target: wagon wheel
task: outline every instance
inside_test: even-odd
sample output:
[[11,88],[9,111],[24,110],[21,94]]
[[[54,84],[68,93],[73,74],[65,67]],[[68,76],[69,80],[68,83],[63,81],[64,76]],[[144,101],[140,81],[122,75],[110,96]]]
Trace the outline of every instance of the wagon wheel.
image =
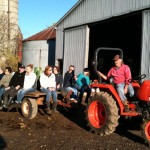
[[24,98],[22,102],[21,108],[22,114],[25,118],[31,119],[35,118],[35,117],[37,114],[38,110],[38,106],[36,100],[31,98]]
[[142,125],[142,134],[147,144],[148,143],[150,147],[150,119],[148,119],[144,121]]
[[116,103],[114,99],[108,93],[104,92],[99,92],[101,93],[96,94],[91,100],[88,105],[87,109],[86,118],[87,116],[88,125],[91,129],[93,131],[97,134],[100,134],[101,136],[108,135],[114,132],[118,124],[118,120],[120,116],[119,116],[118,112],[118,108]]

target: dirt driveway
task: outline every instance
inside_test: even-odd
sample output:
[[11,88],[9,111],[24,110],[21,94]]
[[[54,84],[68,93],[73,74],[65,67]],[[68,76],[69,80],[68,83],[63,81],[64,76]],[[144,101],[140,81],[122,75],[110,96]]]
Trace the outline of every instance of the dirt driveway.
[[124,120],[120,122],[120,126],[117,128],[116,132],[108,136],[102,137],[91,132],[90,132],[88,127],[86,126],[85,115],[82,111],[73,112],[69,112],[62,108],[59,109],[60,113],[56,113],[51,116],[45,115],[47,114],[42,114],[38,113],[37,117],[32,120],[27,120],[23,118],[19,112],[13,111],[9,112],[5,112],[1,111],[0,114],[0,150],[4,149],[9,150],[68,150],[150,150],[150,148],[145,144],[143,139],[140,134],[139,127],[136,121],[129,121],[130,123]]

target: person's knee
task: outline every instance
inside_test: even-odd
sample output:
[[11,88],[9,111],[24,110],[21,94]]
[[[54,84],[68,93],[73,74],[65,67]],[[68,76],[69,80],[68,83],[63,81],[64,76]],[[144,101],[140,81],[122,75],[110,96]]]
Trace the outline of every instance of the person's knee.
[[130,97],[133,97],[134,95],[134,91],[131,91],[129,94]]

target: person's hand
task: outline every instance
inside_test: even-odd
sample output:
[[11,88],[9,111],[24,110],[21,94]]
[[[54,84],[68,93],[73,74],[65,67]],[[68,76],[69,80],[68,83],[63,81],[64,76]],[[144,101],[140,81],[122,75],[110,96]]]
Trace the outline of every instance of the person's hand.
[[21,87],[19,85],[14,88],[17,90]]
[[58,84],[57,87],[58,90],[60,88],[60,84]]
[[10,88],[11,87],[6,87],[5,90],[9,90]]
[[50,92],[51,91],[55,91],[55,88],[53,87],[49,87]]

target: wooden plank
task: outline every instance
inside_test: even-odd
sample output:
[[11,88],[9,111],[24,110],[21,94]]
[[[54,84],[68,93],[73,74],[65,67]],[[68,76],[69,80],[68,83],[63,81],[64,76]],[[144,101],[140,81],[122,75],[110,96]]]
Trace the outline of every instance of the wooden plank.
[[30,93],[29,93],[24,96],[29,97],[36,97],[36,98],[41,96],[45,96],[47,94],[39,91],[35,91]]

